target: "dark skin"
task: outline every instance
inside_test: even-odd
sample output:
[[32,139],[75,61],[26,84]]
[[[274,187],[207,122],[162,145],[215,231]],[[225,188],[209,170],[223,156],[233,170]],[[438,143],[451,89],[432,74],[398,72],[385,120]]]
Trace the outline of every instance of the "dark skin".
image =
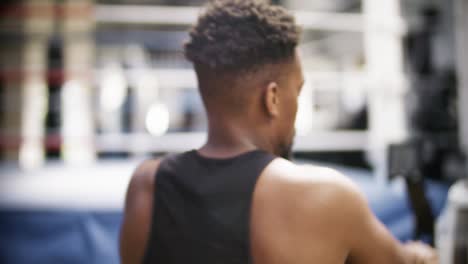
[[[420,243],[401,244],[393,238],[388,231],[371,212],[364,197],[355,185],[344,176],[328,168],[308,166],[298,166],[283,158],[277,158],[270,163],[259,177],[253,196],[251,220],[251,253],[255,264],[314,263],[380,263],[437,263],[437,258],[432,249]],[[208,139],[205,145],[198,150],[202,156],[221,158],[231,157],[256,149],[261,149],[279,156],[287,156],[294,136],[294,124],[297,108],[297,99],[304,81],[299,59],[296,55],[292,59],[273,65],[269,65],[240,82],[221,80],[225,77],[220,75],[214,80],[198,68],[197,73],[209,120]],[[129,185],[120,240],[120,251],[122,263],[141,263],[145,251],[150,229],[153,196],[155,191],[155,173],[161,160],[151,160],[143,163],[136,170]],[[230,99],[236,104],[242,103],[242,107],[230,105],[229,96],[220,96],[215,94],[203,95],[203,90],[222,85],[233,86],[243,84],[249,96],[233,95]],[[228,87],[235,91],[241,87]]]

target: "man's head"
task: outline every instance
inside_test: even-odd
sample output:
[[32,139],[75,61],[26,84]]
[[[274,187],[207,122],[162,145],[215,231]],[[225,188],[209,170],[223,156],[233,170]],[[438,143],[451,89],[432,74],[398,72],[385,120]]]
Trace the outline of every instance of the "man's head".
[[216,0],[210,2],[204,14],[202,14],[190,33],[190,39],[185,48],[186,57],[194,64],[199,83],[200,92],[207,111],[211,127],[227,122],[234,122],[263,135],[264,140],[277,155],[285,156],[289,153],[294,134],[294,124],[297,108],[297,97],[303,82],[302,70],[296,52],[300,31],[291,15],[283,8],[271,5],[262,0]]

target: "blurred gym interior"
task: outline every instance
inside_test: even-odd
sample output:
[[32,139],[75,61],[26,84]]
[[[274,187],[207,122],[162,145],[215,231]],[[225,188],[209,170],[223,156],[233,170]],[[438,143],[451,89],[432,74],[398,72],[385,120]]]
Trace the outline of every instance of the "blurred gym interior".
[[[197,148],[205,141],[207,122],[192,66],[184,57],[183,46],[190,25],[194,23],[205,0],[7,0],[0,3],[0,263],[118,263],[118,235],[126,189],[132,172],[141,160]],[[281,5],[293,11],[304,32],[299,48],[306,79],[299,101],[294,150],[294,162],[325,165],[342,172],[358,184],[365,194],[374,213],[400,241],[421,240],[436,246],[443,263],[468,263],[468,121],[468,0],[275,0],[275,4]]]

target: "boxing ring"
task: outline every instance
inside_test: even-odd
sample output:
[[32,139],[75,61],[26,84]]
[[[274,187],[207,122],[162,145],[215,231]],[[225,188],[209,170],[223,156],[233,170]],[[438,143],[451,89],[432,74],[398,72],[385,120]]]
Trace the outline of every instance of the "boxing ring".
[[[4,165],[1,172],[0,185],[0,263],[13,263],[17,264],[30,263],[119,263],[118,252],[118,233],[122,218],[122,213],[125,191],[132,171],[141,160],[113,160],[100,162],[88,167],[74,167],[66,166],[61,163],[49,163],[45,167],[32,172],[22,172]],[[345,174],[358,184],[367,197],[371,208],[377,216],[397,238],[404,241],[410,239],[414,228],[412,215],[403,182],[395,181],[388,185],[379,187],[369,171],[325,164]],[[448,186],[439,182],[428,181],[426,185],[427,192],[434,214],[439,215],[445,203]]]

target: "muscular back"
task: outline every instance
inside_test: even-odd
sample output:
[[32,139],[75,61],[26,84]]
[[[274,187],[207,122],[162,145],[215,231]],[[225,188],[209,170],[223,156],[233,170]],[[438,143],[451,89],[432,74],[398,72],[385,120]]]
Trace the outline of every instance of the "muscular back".
[[[299,167],[283,160],[276,159],[264,172],[257,185],[252,206],[251,225],[252,254],[256,263],[260,264],[293,263],[344,263],[348,254],[348,248],[343,238],[338,236],[338,229],[342,229],[343,225],[339,222],[337,210],[332,203],[336,194],[333,171],[315,167]],[[307,176],[308,172],[314,172],[313,176]]]
[[[365,200],[355,186],[347,178],[332,170],[326,168],[307,166],[298,166],[288,161],[277,158],[268,165],[260,176],[254,191],[251,212],[250,230],[251,252],[255,264],[316,263],[381,263],[408,263],[409,256],[370,211]],[[143,163],[135,172],[130,183],[126,200],[124,219],[122,227],[120,248],[122,263],[141,263],[145,251],[151,224],[152,201],[155,190],[155,173],[159,165],[159,159]]]

